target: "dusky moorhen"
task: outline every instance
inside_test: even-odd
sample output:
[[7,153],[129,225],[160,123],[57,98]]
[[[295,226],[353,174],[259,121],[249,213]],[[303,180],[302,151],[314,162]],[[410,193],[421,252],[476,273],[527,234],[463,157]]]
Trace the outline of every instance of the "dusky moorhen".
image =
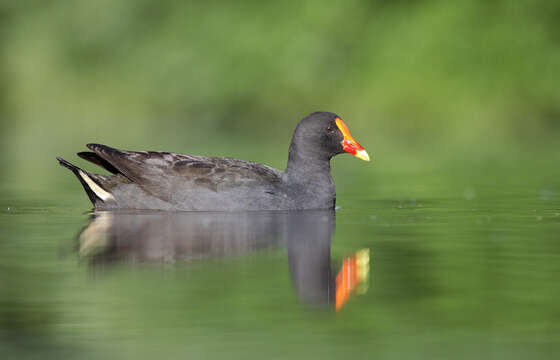
[[330,171],[330,159],[337,154],[347,152],[365,161],[370,161],[367,152],[354,140],[345,124],[336,114],[328,112],[314,112],[300,121],[295,130],[291,142],[286,170],[281,171],[262,164],[237,159],[188,155],[165,152],[139,151],[126,151],[99,144],[86,144],[92,152],[79,152],[79,156],[104,168],[113,175],[95,174],[79,168],[57,156],[60,165],[68,168],[78,177],[96,210],[125,209],[145,209],[181,211],[290,210],[334,208],[336,199],[334,183]]

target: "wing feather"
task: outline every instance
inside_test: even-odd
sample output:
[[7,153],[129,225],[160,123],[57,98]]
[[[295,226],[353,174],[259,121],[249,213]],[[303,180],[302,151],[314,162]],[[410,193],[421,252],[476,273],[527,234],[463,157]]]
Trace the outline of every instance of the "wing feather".
[[87,147],[116,170],[151,194],[165,201],[170,201],[174,191],[194,191],[198,189],[209,189],[213,191],[218,191],[243,186],[250,186],[258,184],[273,184],[280,181],[280,171],[267,166],[247,161],[229,158],[220,158],[188,155],[165,152],[129,151],[121,150],[99,144],[87,144]]

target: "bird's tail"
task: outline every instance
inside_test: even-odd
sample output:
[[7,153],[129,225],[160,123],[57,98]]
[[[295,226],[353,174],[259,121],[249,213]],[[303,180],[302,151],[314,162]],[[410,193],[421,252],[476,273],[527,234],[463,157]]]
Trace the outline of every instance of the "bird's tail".
[[65,167],[69,169],[73,172],[80,182],[85,190],[91,202],[95,205],[97,201],[101,201],[114,200],[114,196],[108,191],[104,189],[100,183],[96,180],[96,176],[82,169],[59,157],[56,157],[60,165]]

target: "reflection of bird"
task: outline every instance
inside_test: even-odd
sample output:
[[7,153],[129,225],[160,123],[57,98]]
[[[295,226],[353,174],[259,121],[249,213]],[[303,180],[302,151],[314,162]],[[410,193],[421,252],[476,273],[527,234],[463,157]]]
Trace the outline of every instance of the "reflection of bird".
[[[150,212],[137,213],[117,212],[96,212],[79,236],[79,255],[95,268],[99,265],[124,262],[170,262],[200,260],[211,258],[236,256],[261,250],[286,246],[291,277],[294,289],[303,303],[315,306],[336,304],[338,310],[368,275],[358,265],[364,262],[364,256],[357,255],[344,259],[341,271],[334,277],[331,268],[331,245],[335,211],[329,210],[315,211],[279,212]],[[342,283],[338,280],[342,276],[353,280]],[[366,254],[367,250],[356,253]]]
[[229,158],[221,158],[186,155],[165,152],[125,151],[98,144],[87,144],[91,152],[80,152],[79,156],[96,164],[111,172],[110,176],[96,174],[85,171],[58,157],[60,164],[72,170],[79,179],[96,209],[218,210],[277,210],[300,209],[328,209],[334,207],[335,199],[334,185],[330,172],[330,159],[337,154],[348,152],[361,159],[369,161],[369,155],[352,137],[343,121],[336,114],[325,112],[316,112],[303,119],[296,128],[291,142],[286,170],[282,171],[261,164]]
[[229,256],[251,252],[264,249],[280,247],[285,241],[286,214],[282,212],[261,212],[257,213],[241,212],[147,212],[137,213],[104,211],[95,213],[79,237],[79,251],[81,256],[93,265],[125,261],[152,262],[170,262]]

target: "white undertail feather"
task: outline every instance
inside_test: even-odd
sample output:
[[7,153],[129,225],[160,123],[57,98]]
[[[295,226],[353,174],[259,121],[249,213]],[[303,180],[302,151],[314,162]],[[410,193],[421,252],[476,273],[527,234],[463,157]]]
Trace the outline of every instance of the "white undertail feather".
[[114,196],[110,193],[101,188],[98,184],[93,181],[86,173],[79,169],[79,173],[83,180],[87,183],[90,188],[101,200],[106,201],[110,199],[111,200],[115,200]]

